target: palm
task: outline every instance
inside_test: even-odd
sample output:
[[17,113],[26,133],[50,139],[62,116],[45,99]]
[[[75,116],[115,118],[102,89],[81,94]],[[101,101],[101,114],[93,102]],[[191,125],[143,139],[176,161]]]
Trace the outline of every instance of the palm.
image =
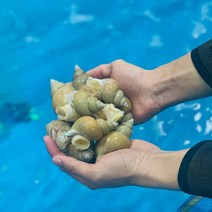
[[45,138],[47,148],[51,156],[54,157],[63,156],[65,163],[62,168],[65,172],[79,181],[84,184],[91,188],[114,187],[126,185],[130,184],[132,180],[136,175],[137,169],[141,169],[141,167],[145,162],[148,154],[154,150],[158,150],[158,147],[150,143],[140,140],[133,140],[130,148],[116,151],[109,153],[97,159],[96,164],[89,164],[79,161],[78,161],[73,158],[65,156],[57,147],[54,142],[49,136]]
[[141,140],[133,140],[132,143],[131,147],[128,149],[123,149],[109,153],[97,159],[96,164],[95,164],[98,168],[100,170],[104,173],[104,181],[101,182],[103,187],[107,186],[112,187],[114,187],[126,185],[130,184],[132,179],[136,174],[138,169],[142,169],[142,164],[144,164],[144,157],[145,155],[145,160],[147,155],[154,150],[158,150],[159,148],[152,144]]

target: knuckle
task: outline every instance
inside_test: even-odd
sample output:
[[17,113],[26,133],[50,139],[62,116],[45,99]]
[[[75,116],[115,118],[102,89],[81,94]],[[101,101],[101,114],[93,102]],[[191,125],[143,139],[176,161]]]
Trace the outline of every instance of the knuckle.
[[100,65],[99,66],[99,70],[103,72],[104,72],[107,66],[106,64],[102,64]]
[[122,59],[118,59],[114,61],[113,60],[112,65],[113,65],[125,63],[126,62]]

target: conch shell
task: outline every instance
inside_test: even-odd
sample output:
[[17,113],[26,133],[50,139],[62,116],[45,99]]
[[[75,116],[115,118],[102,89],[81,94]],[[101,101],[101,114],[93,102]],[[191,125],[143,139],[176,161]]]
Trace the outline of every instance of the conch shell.
[[56,143],[59,149],[68,155],[74,157],[79,160],[86,162],[89,162],[93,160],[94,156],[94,150],[93,143],[87,139],[82,136],[78,135],[75,136],[73,140],[71,140],[70,136],[67,135],[67,133],[71,128],[70,124],[66,122],[59,120],[55,120],[46,125],[46,130],[48,135],[51,136]]
[[107,153],[112,152],[116,150],[122,149],[125,148],[129,148],[130,146],[130,142],[129,138],[120,132],[110,132],[109,134],[96,143],[95,153],[97,158]]
[[66,84],[55,80],[51,80],[51,91],[53,108],[56,113],[59,120],[52,121],[47,126],[47,132],[53,139],[56,143],[59,149],[69,156],[85,162],[94,162],[96,158],[113,151],[130,147],[130,137],[132,133],[133,121],[133,117],[131,113],[132,105],[130,101],[119,88],[118,83],[112,79],[98,79],[90,77],[78,66],[75,66],[74,79],[73,84]]
[[58,119],[70,122],[76,121],[80,116],[85,116],[87,115],[96,117],[100,116],[101,117],[105,117],[108,119],[106,120],[111,120],[115,123],[123,117],[124,114],[125,113],[117,108],[115,108],[113,104],[106,104],[102,102],[95,97],[93,96],[85,90],[75,90],[71,85],[65,84],[55,80],[51,80],[51,90],[53,105],[53,107],[57,115]]
[[96,79],[88,76],[79,66],[75,66],[75,69],[73,87],[76,89],[82,88],[86,90],[94,96],[106,103],[112,103],[116,106],[121,108],[126,113],[130,112],[132,108],[132,106],[131,102],[124,94],[119,88],[118,82],[110,78],[104,79]]
[[46,130],[48,135],[52,137],[52,138],[56,143],[59,149],[63,151],[65,151],[70,143],[71,142],[70,138],[65,135],[71,128],[70,124],[66,122],[59,120],[54,120],[47,124],[46,126]]

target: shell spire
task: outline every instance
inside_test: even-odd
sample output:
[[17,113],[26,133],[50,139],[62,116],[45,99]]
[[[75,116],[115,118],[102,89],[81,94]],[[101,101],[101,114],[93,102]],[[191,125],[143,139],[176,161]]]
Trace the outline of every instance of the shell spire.
[[75,89],[79,89],[81,87],[86,84],[89,77],[78,65],[75,65],[74,72],[74,77],[73,86]]
[[75,79],[86,72],[82,71],[84,70],[82,69],[76,64],[74,68],[74,79]]
[[51,95],[53,96],[56,91],[61,87],[65,85],[64,84],[63,82],[56,81],[58,80],[51,79],[50,81],[51,89]]

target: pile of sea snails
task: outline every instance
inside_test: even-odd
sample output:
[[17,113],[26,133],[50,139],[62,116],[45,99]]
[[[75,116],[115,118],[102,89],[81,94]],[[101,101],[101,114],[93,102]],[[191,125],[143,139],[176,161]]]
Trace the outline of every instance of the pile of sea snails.
[[51,92],[53,108],[57,115],[58,119],[50,122],[46,127],[47,129],[47,133],[56,143],[59,149],[67,155],[88,163],[93,162],[99,157],[110,152],[121,149],[130,147],[130,137],[132,133],[133,121],[133,117],[131,113],[132,105],[130,101],[119,88],[118,82],[110,78],[102,79],[93,78],[87,75],[77,64],[74,71],[74,79],[73,83],[63,83],[55,80],[51,80]]

